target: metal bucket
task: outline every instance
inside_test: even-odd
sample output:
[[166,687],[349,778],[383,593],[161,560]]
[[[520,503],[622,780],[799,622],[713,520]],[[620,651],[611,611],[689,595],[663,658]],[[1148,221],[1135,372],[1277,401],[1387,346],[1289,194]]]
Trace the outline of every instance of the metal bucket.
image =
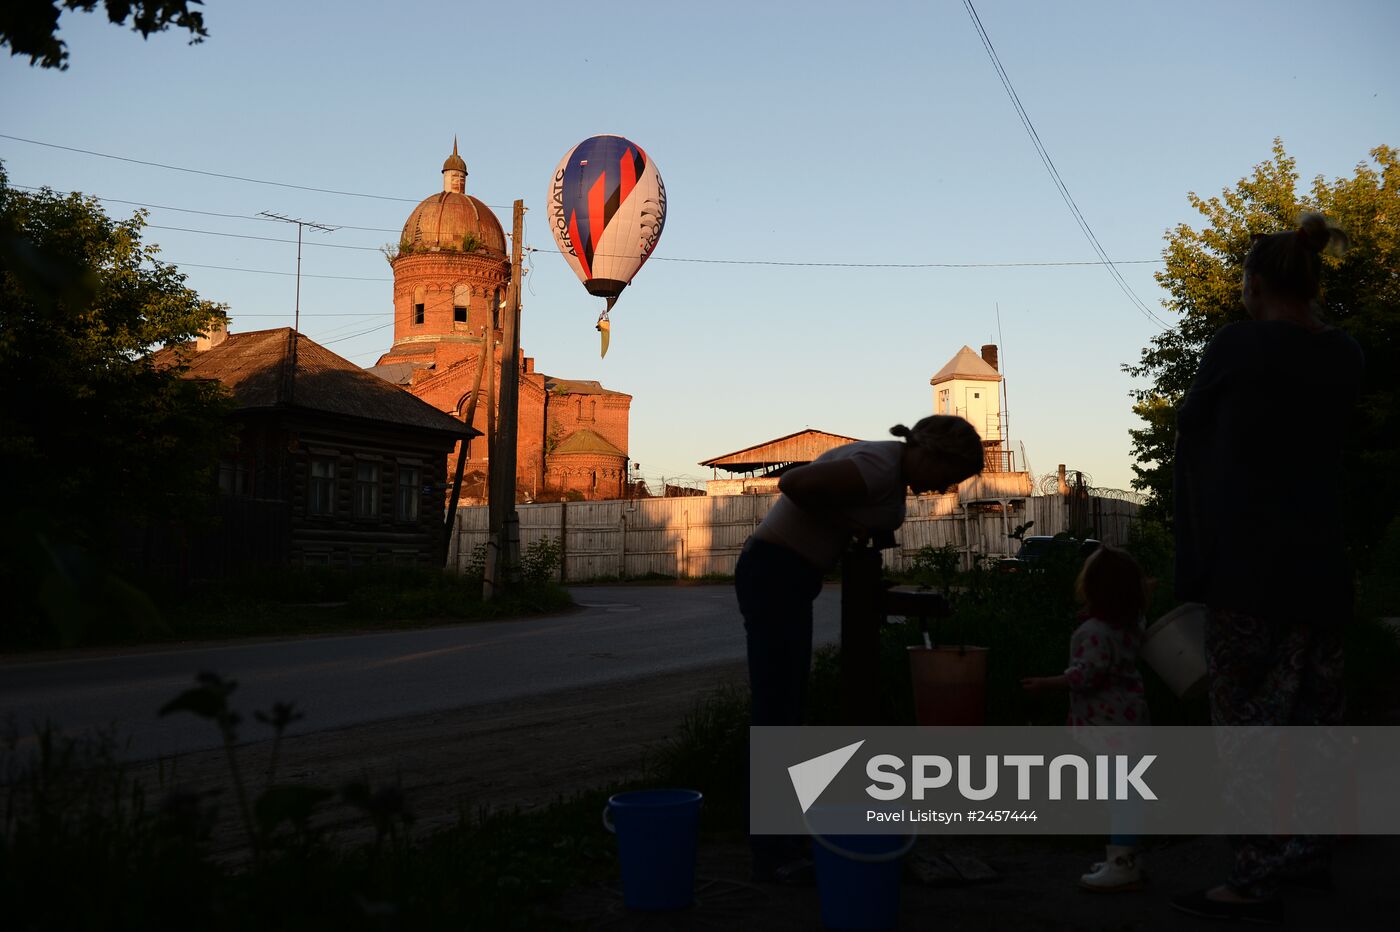
[[1206,606],[1199,603],[1184,603],[1160,618],[1147,629],[1140,654],[1178,697],[1189,700],[1197,697],[1205,690],[1208,680],[1208,670],[1205,647]]

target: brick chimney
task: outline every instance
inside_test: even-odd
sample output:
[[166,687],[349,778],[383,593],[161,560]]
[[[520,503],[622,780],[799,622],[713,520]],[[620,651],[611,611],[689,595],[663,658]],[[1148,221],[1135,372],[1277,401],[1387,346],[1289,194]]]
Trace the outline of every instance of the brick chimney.
[[531,357],[524,357],[524,373],[529,374],[534,372],[534,359]]
[[998,358],[998,350],[996,344],[986,344],[981,347],[981,356],[983,360],[995,370],[999,371]]
[[226,318],[213,324],[207,334],[200,334],[196,336],[195,347],[196,352],[205,352],[219,345],[228,338],[228,322]]

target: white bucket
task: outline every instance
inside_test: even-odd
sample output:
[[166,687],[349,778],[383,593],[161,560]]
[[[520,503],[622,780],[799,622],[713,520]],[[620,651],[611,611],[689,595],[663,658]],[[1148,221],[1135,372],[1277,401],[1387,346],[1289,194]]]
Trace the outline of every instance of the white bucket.
[[1206,687],[1208,671],[1205,649],[1206,606],[1199,603],[1184,603],[1160,618],[1147,629],[1140,654],[1179,698],[1191,699],[1199,695]]

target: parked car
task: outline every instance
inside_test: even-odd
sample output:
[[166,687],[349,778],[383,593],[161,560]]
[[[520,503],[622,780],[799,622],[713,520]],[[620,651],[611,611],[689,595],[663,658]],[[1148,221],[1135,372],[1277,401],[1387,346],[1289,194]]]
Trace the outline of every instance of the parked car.
[[1033,536],[1024,538],[1020,548],[1014,557],[1001,559],[998,563],[998,571],[1008,573],[1019,573],[1033,570],[1045,561],[1074,558],[1080,564],[1100,546],[1100,541],[1091,538],[1080,539],[1064,535],[1051,536]]

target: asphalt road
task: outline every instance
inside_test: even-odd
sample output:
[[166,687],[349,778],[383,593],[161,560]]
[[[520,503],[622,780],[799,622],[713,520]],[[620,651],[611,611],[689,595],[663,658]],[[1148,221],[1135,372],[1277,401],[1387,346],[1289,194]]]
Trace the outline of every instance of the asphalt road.
[[[731,586],[656,587],[580,587],[570,590],[580,608],[564,614],[521,620],[475,623],[412,631],[241,642],[198,646],[6,658],[0,665],[0,721],[11,720],[27,744],[37,725],[47,720],[69,735],[109,726],[129,741],[124,756],[133,761],[206,749],[220,743],[213,725],[183,713],[160,719],[158,708],[193,683],[198,672],[213,671],[240,684],[231,702],[243,714],[242,737],[266,737],[266,728],[252,722],[252,711],[292,700],[306,716],[287,730],[291,736],[710,666],[744,659],[742,623]],[[839,635],[839,588],[828,585],[816,602],[815,642],[835,642]]]

